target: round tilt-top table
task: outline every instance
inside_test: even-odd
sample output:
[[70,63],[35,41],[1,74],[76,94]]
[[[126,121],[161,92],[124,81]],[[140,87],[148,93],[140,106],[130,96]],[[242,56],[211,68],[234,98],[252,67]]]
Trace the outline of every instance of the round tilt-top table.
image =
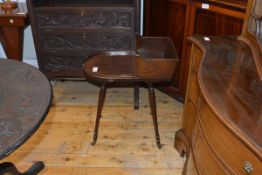
[[[17,61],[12,60],[0,59],[0,130],[0,159],[3,159],[14,151],[20,146],[36,131],[43,121],[48,113],[52,98],[52,90],[48,79],[37,69],[27,64]],[[12,163],[6,162],[0,164],[0,174],[5,174],[18,175],[20,174]],[[28,171],[21,174],[37,174],[44,166],[43,162],[36,162]]]

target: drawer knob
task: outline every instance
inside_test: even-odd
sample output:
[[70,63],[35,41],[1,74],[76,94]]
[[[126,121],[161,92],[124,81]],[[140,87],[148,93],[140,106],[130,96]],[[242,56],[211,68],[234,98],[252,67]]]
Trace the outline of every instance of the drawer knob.
[[9,19],[9,21],[12,25],[14,22],[14,20],[13,19]]
[[252,175],[254,169],[253,168],[252,164],[250,162],[246,161],[244,161],[243,166],[244,169],[247,175]]

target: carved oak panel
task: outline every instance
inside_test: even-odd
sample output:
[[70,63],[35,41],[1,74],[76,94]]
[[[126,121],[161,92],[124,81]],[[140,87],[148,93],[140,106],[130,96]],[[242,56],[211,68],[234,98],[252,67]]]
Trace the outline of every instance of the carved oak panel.
[[134,36],[126,34],[119,35],[117,34],[95,33],[86,33],[82,34],[77,34],[59,35],[41,36],[40,39],[43,50],[47,50],[46,51],[50,50],[54,53],[54,50],[67,50],[65,51],[72,50],[76,51],[79,50],[99,50],[97,51],[108,50],[112,51],[125,50],[134,49],[134,43],[133,38]]
[[46,61],[45,64],[45,68],[48,70],[53,70],[57,71],[58,70],[75,69],[82,69],[82,65],[84,61],[88,56],[89,55],[83,56],[53,56],[49,55],[44,57]]
[[99,11],[95,10],[97,11],[82,11],[80,12],[56,11],[41,12],[36,14],[36,18],[38,22],[38,28],[70,28],[75,27],[80,28],[86,27],[91,28],[104,29],[113,28],[117,28],[129,30],[132,30],[134,25],[133,22],[134,22],[133,17],[132,11],[125,11],[107,10],[103,11],[99,10]]

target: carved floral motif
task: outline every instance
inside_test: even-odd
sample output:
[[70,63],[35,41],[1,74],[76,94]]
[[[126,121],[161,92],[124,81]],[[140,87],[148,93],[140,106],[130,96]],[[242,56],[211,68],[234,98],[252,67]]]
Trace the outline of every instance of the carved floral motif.
[[[113,51],[126,50],[130,50],[134,48],[132,41],[132,36],[126,35],[117,35],[107,34],[101,35],[97,33],[93,35],[89,33],[90,34],[76,35],[50,36],[42,37],[43,49],[49,53],[53,53],[58,52],[59,54],[63,50],[66,52],[76,52],[77,50],[83,52],[81,56],[69,56],[65,54],[59,56],[57,55],[49,56],[45,56],[46,61],[45,66],[46,69],[53,69],[57,70],[70,69],[82,69],[82,65],[84,60],[89,56],[95,53],[98,53],[104,51]],[[70,54],[73,55],[75,54]]]
[[45,68],[51,70],[53,69],[58,70],[73,69],[77,68],[80,69],[82,68],[83,61],[85,60],[87,56],[80,56],[76,57],[72,56],[71,57],[65,56],[47,56],[45,57],[46,61]]
[[122,50],[132,49],[132,37],[127,35],[119,35],[103,34],[105,35],[99,34],[93,34],[93,35],[89,33],[90,34],[76,35],[70,35],[56,36],[52,36],[42,37],[42,41],[44,49],[48,50],[51,49],[64,49],[68,50],[77,49],[85,49],[83,50],[90,49],[109,50],[113,51]]
[[132,22],[132,14],[127,12],[98,12],[94,11],[94,12],[87,13],[83,12],[78,14],[60,13],[54,13],[38,14],[37,17],[38,23],[40,28],[43,27],[85,27],[104,28],[113,28],[117,27],[122,28],[131,29],[132,25],[131,20]]

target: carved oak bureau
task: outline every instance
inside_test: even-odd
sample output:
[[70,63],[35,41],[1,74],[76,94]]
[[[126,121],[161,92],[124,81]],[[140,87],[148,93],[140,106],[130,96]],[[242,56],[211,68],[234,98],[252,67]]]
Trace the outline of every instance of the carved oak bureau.
[[40,70],[46,74],[48,78],[62,77],[67,78],[83,78],[82,63],[89,56],[105,51],[131,51],[135,50],[135,37],[139,30],[139,8],[140,10],[139,0],[27,0],[28,8],[34,41]]

